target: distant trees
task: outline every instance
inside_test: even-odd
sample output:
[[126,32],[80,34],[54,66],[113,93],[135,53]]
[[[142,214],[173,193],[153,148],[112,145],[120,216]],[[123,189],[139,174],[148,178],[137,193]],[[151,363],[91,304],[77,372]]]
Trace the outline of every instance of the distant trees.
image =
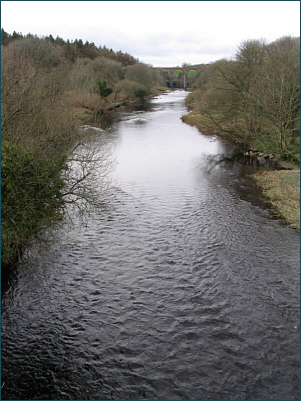
[[11,42],[17,39],[23,38],[23,35],[14,31],[12,35],[8,34],[2,27],[1,32],[1,44],[3,45],[7,45]]
[[222,59],[212,64],[196,77],[195,84],[197,91],[191,95],[188,101],[202,116],[202,124],[204,131],[213,132],[234,140],[244,146],[261,142],[267,146],[274,144],[276,152],[281,155],[290,154],[293,140],[300,127],[300,38],[284,37],[270,44],[260,40],[252,40],[244,41],[239,47],[235,57],[231,60]]
[[146,90],[150,90],[153,86],[157,85],[159,81],[159,79],[157,71],[144,64],[140,63],[139,63],[132,66],[128,66],[126,70],[125,78],[131,81],[145,86]]
[[210,64],[203,64],[198,66],[202,70],[196,71],[190,78],[189,76],[190,85],[189,85],[192,90],[193,88],[193,90],[202,88],[204,91],[205,86],[208,84],[209,80],[209,76]]
[[[50,34],[43,39],[50,42],[53,44],[62,48],[67,59],[74,62],[78,58],[85,58],[94,59],[98,57],[104,57],[118,62],[125,66],[137,64],[139,61],[128,53],[124,53],[120,50],[121,51],[116,52],[111,49],[109,49],[105,46],[97,48],[93,42],[86,41],[85,44],[82,39],[76,39],[73,41],[68,40],[66,41],[62,38],[58,36],[55,38]],[[23,39],[26,37],[41,39],[36,36],[29,33],[25,36],[22,35],[22,33],[18,33],[14,31],[12,35],[8,33],[2,27],[1,32],[1,45],[7,46],[10,43],[18,39]]]
[[88,106],[87,102],[91,102],[93,97],[94,108],[98,108],[95,102],[94,94],[100,94],[103,99],[111,95],[116,101],[117,95],[119,98],[132,99],[148,96],[158,84],[158,79],[157,72],[147,65],[143,64],[130,65],[126,67],[122,66],[119,62],[103,57],[98,57],[93,60],[79,58],[76,61],[70,73],[70,87],[80,95],[83,102],[82,105]]
[[146,65],[141,63],[136,64],[127,66],[122,72],[124,78],[117,83],[114,90],[129,99],[142,99],[148,96],[152,93],[155,93],[156,88],[159,83],[159,77],[157,71]]
[[135,82],[127,79],[124,79],[120,81],[115,85],[115,92],[118,93],[121,98],[124,98],[130,100],[134,100],[138,97],[139,99],[139,93],[143,93],[145,97],[147,93],[144,85]]

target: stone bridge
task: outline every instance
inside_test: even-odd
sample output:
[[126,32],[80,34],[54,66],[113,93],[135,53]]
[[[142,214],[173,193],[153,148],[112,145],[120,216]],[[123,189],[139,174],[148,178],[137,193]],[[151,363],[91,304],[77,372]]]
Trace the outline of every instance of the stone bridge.
[[173,85],[173,75],[176,70],[180,70],[184,72],[184,89],[188,88],[187,87],[187,75],[188,71],[199,71],[202,69],[198,67],[156,67],[155,69],[168,71],[170,74],[170,86],[172,89]]

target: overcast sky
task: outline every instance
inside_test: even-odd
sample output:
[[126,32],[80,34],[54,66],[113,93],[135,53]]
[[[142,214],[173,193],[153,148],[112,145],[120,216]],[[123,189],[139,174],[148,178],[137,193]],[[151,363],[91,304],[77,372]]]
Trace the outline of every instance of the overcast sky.
[[285,35],[300,36],[300,1],[295,1],[1,1],[1,26],[7,33],[20,32],[24,35],[30,33],[45,36],[50,34],[71,40],[80,39],[84,41],[94,42],[96,46],[105,46],[114,50],[126,52],[143,62],[155,66],[180,66],[184,62],[192,64],[208,63],[226,57],[230,57],[235,54],[238,45],[244,40],[265,38],[269,43]]

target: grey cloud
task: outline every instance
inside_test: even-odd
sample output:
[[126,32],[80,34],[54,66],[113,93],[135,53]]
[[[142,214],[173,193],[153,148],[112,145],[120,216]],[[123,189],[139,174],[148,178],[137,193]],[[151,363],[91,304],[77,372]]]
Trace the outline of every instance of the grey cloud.
[[129,53],[143,62],[159,65],[165,64],[169,60],[179,60],[177,66],[184,62],[193,63],[199,63],[215,61],[220,58],[229,57],[235,53],[235,48],[224,40],[224,43],[218,35],[209,41],[207,36],[198,37],[190,32],[179,34],[181,33],[174,34],[170,33],[164,35],[155,33],[144,38],[142,34],[137,37],[132,37],[128,34],[115,31],[111,32],[102,33],[98,35],[91,32],[89,41],[93,41],[97,45],[105,45],[115,51],[121,51]]

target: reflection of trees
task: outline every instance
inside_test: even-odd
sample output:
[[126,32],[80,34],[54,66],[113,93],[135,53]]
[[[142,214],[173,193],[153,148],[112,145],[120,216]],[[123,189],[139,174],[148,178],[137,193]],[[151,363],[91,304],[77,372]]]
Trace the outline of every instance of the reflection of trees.
[[74,208],[82,213],[86,213],[91,208],[100,206],[110,182],[109,176],[116,164],[112,156],[113,145],[112,140],[103,130],[95,127],[86,126],[80,129],[82,140],[75,145],[70,151],[67,158],[67,168],[64,172],[63,177],[65,184],[64,190],[62,195],[66,204],[72,205],[74,211]]

